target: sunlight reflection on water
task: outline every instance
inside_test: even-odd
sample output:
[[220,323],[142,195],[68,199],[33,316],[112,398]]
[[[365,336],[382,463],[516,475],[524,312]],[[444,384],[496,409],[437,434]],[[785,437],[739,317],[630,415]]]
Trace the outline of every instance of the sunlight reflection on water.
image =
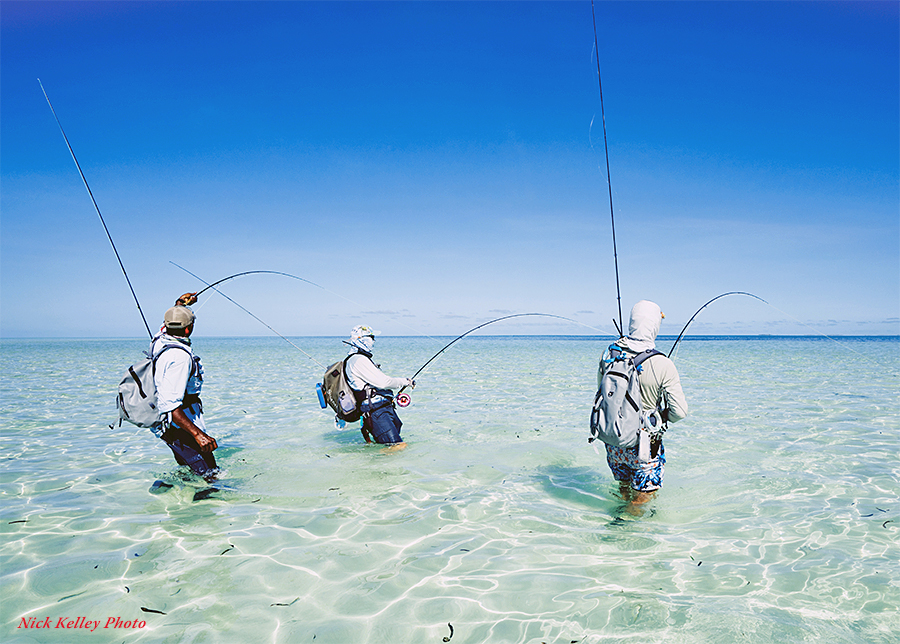
[[[650,641],[686,643],[804,641],[889,642],[896,636],[900,570],[897,437],[900,354],[897,339],[713,339],[684,341],[677,359],[692,415],[668,432],[666,485],[641,518],[625,513],[603,459],[587,444],[586,418],[596,385],[596,359],[605,342],[582,338],[473,337],[455,345],[420,375],[411,406],[400,411],[409,450],[391,456],[364,445],[356,429],[338,431],[315,399],[319,367],[277,338],[199,338],[194,343],[205,364],[204,406],[224,470],[224,492],[194,502],[202,483],[179,477],[170,455],[149,432],[128,426],[108,428],[115,415],[112,391],[125,367],[140,357],[141,341],[4,341],[2,345],[2,605],[3,641],[59,641],[59,633],[17,628],[24,616],[145,619],[143,630],[95,632],[102,641],[203,642],[440,642],[454,625],[453,643]],[[391,375],[410,375],[438,349],[432,339],[380,338],[376,356]],[[338,339],[300,338],[300,347],[325,363],[344,355]],[[163,495],[147,493],[157,477],[176,485]]]

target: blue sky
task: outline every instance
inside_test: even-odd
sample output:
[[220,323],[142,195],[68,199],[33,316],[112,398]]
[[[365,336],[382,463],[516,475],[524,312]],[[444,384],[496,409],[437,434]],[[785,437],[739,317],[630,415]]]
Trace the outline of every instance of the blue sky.
[[[5,337],[139,337],[146,334],[124,278],[36,79],[40,78],[75,150],[152,328],[178,294],[203,286],[171,261],[211,281],[246,270],[281,270],[315,282],[325,289],[272,275],[247,276],[222,285],[225,292],[284,335],[342,335],[362,321],[390,335],[455,335],[496,316],[537,311],[573,318],[581,324],[529,318],[496,324],[488,333],[611,333],[616,310],[615,276],[590,2],[399,3],[215,2],[3,2],[0,6],[0,180],[0,333]],[[900,333],[900,22],[897,2],[599,2],[596,7],[623,308],[642,298],[656,300],[667,314],[662,333],[675,334],[703,302],[729,290],[751,291],[773,306],[742,297],[724,298],[703,311],[691,333],[892,334]],[[267,335],[267,329],[215,293],[197,305],[199,335]]]

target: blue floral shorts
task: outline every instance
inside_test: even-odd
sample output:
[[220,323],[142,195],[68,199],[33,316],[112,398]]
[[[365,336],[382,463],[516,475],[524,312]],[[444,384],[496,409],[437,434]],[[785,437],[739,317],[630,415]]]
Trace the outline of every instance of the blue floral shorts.
[[631,487],[637,491],[648,492],[657,490],[661,487],[664,473],[665,459],[664,446],[660,443],[658,454],[648,462],[643,463],[638,460],[638,446],[628,448],[614,447],[607,444],[607,462],[616,480],[630,483]]

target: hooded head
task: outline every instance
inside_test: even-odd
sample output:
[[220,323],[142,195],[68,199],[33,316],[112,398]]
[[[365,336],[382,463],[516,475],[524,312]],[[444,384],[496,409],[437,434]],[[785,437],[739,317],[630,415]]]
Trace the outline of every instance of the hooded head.
[[375,338],[381,332],[375,330],[370,327],[363,325],[357,325],[351,331],[349,344],[354,347],[367,353],[371,354],[373,349]]
[[651,301],[643,300],[636,303],[631,311],[628,335],[625,339],[627,348],[638,351],[655,348],[655,341],[664,315],[658,305]]

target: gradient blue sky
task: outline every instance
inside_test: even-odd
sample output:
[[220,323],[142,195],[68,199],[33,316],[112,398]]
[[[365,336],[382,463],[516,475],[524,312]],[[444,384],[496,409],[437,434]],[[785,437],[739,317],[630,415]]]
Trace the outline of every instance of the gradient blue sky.
[[[456,334],[503,313],[546,311],[612,333],[616,291],[590,2],[399,3],[213,2],[4,2],[0,5],[1,279],[0,335],[138,337],[146,333],[108,241],[37,82],[41,78],[87,177],[152,327],[178,294],[202,286],[169,262],[176,261],[210,282],[246,269],[285,271],[316,282],[328,290],[277,276],[248,276],[223,285],[224,291],[284,335],[344,335],[354,323],[367,322],[389,335]],[[900,50],[898,2],[601,2],[596,6],[623,304],[653,298],[668,315],[662,333],[675,334],[701,304],[727,290],[752,291],[774,306],[741,297],[724,298],[700,314],[691,333],[896,334],[900,331]],[[266,328],[216,294],[198,304],[198,335],[268,335]],[[566,322],[525,318],[488,327],[492,333],[594,333]]]

